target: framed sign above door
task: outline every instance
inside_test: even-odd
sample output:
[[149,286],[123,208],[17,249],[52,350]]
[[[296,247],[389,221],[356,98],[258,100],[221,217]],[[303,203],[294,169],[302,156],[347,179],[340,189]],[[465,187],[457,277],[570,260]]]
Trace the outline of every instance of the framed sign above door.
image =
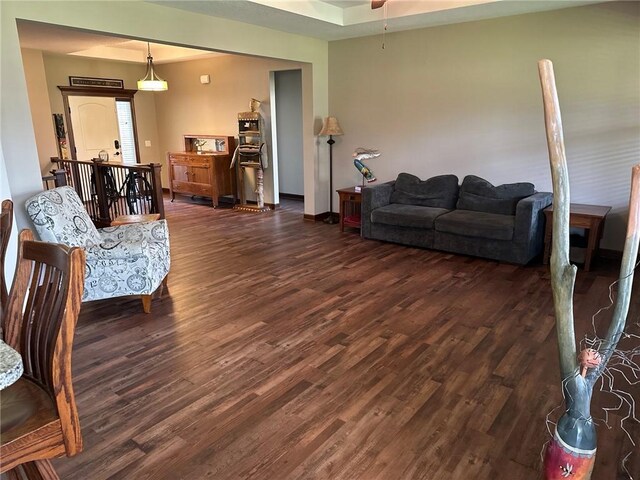
[[97,78],[91,77],[69,76],[69,86],[84,87],[111,88],[117,88],[124,89],[124,84],[123,80],[119,79]]

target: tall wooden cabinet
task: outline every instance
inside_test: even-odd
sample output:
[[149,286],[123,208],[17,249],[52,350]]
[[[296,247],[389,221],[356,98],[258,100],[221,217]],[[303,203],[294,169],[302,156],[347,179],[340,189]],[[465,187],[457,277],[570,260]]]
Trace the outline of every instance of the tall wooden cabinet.
[[235,146],[235,139],[231,136],[185,135],[185,152],[168,152],[168,166],[171,200],[173,201],[176,193],[197,196],[211,197],[213,207],[218,206],[220,196],[232,195],[235,203],[236,197],[236,181],[234,172],[230,169],[232,156]]

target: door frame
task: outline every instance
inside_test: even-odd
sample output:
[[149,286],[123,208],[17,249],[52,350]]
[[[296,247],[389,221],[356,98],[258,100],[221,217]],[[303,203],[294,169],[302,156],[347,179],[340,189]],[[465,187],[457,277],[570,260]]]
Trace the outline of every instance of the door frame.
[[[304,100],[303,77],[303,70],[301,65],[300,67],[288,68],[270,71],[270,94],[271,116],[271,130],[273,159],[274,173],[274,194],[275,204],[279,204],[280,196],[280,166],[278,132],[278,119],[277,98],[279,94],[276,83],[276,78],[279,73],[292,71],[299,72],[300,76],[300,92],[301,96],[300,109],[302,120],[304,111],[303,104]],[[296,196],[305,201],[304,167],[304,146],[303,137],[299,136],[302,166],[302,194]]]
[[68,98],[70,96],[83,96],[106,97],[112,97],[115,101],[120,100],[129,101],[131,105],[132,121],[132,126],[135,139],[135,145],[136,163],[140,163],[140,158],[139,145],[135,112],[134,95],[139,90],[131,89],[125,89],[98,87],[94,87],[58,86],[63,98],[63,102],[65,118],[69,140],[69,147],[72,160],[77,160],[76,150]]

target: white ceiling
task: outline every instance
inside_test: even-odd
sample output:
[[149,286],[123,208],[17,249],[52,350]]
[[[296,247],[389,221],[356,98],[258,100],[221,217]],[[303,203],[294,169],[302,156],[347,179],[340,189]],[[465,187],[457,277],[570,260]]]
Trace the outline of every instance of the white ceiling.
[[[599,2],[604,0],[388,0],[385,8],[371,10],[369,0],[217,0],[213,1],[191,0],[148,0],[149,3],[211,16],[221,17],[292,33],[328,40],[334,40],[380,34],[386,19],[388,33],[405,30],[570,7]],[[22,47],[40,50],[47,52],[140,63],[146,62],[147,42],[32,22],[19,22],[18,29]],[[154,62],[159,64],[208,57],[223,54],[214,52],[154,43],[150,45]]]
[[[118,37],[110,36],[48,24],[20,21],[18,25],[18,30],[21,47],[41,50],[45,52],[105,59],[137,63],[146,63],[147,51],[147,42]],[[155,43],[150,43],[149,47],[155,64],[160,64],[223,55],[222,53]]]
[[177,9],[249,23],[287,32],[329,40],[337,40],[381,33],[386,14],[389,32],[456,23],[571,7],[610,0],[388,0],[384,8],[371,10],[369,0],[222,0],[211,1],[189,0],[146,0],[151,3]]

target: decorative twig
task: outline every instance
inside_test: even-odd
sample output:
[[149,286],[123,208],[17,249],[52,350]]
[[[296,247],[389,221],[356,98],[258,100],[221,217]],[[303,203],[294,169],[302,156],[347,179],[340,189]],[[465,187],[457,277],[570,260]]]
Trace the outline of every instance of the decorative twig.
[[588,373],[587,378],[590,383],[594,385],[616,349],[617,344],[624,332],[630,301],[635,266],[637,259],[640,236],[640,165],[635,165],[632,170],[631,188],[627,229],[618,285],[618,293],[611,323],[605,339],[599,349],[602,360],[599,366]]
[[569,263],[569,232],[570,194],[569,181],[563,136],[561,116],[554,78],[553,64],[548,60],[539,60],[538,65],[542,88],[547,140],[554,192],[553,209],[553,230],[551,257],[551,279],[554,301],[557,335],[559,347],[561,375],[562,379],[568,378],[578,368],[574,326],[573,304],[572,300],[577,267]]

